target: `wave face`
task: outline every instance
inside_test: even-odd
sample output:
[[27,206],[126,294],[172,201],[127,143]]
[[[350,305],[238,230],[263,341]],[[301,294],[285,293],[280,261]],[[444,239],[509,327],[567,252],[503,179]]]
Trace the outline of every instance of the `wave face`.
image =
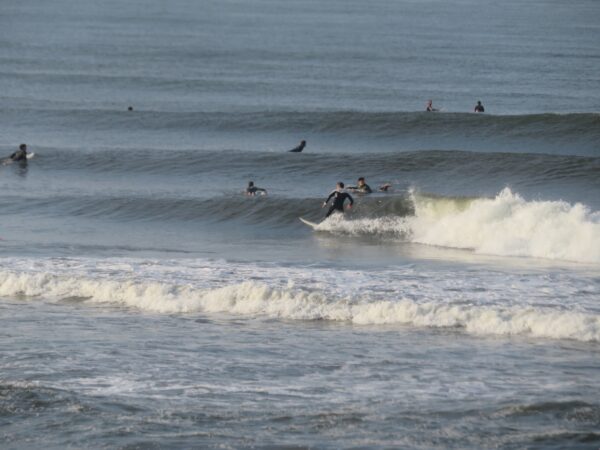
[[472,250],[482,254],[505,256],[520,256],[590,263],[600,263],[600,212],[593,212],[583,204],[571,204],[560,201],[527,201],[507,188],[493,198],[447,198],[411,193],[414,204],[414,217],[390,216],[352,220],[344,220],[340,217],[332,217],[319,225],[316,230],[355,235],[366,235],[400,239],[415,243]]
[[[120,259],[89,260],[83,259],[49,259],[32,261],[25,259],[3,259],[0,274],[0,296],[24,299],[111,305],[161,313],[223,313],[256,317],[260,316],[296,320],[322,320],[346,322],[360,325],[391,324],[419,327],[454,328],[481,335],[521,335],[542,338],[600,341],[600,316],[594,306],[599,286],[591,287],[584,280],[564,275],[559,280],[549,279],[543,274],[528,273],[526,281],[523,274],[476,273],[471,279],[457,280],[453,272],[424,271],[409,267],[399,267],[388,270],[361,271],[308,267],[287,268],[267,265],[239,264],[205,260],[167,261]],[[581,293],[566,303],[561,299],[577,291]]]
[[[134,113],[105,109],[42,109],[12,111],[4,118],[8,121],[15,120],[22,124],[43,122],[54,128],[106,133],[135,133],[145,143],[144,134],[155,139],[158,132],[165,136],[192,135],[201,141],[206,139],[206,134],[237,135],[242,142],[244,135],[259,135],[263,136],[276,135],[308,136],[309,143],[322,140],[335,147],[332,138],[341,141],[346,148],[355,148],[352,142],[361,143],[358,148],[373,147],[410,150],[415,149],[463,150],[521,152],[539,152],[570,155],[596,155],[600,136],[600,115],[593,113],[499,115],[482,115],[459,113],[386,112],[338,111],[295,111],[203,112],[139,111]],[[173,146],[182,139],[178,137],[171,139]]]

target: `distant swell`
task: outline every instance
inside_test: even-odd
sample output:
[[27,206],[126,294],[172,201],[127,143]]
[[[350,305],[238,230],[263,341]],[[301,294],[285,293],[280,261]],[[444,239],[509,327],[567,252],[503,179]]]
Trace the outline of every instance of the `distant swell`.
[[593,157],[506,153],[476,153],[461,151],[408,151],[393,153],[371,151],[344,157],[335,154],[313,153],[310,149],[301,155],[282,152],[268,152],[260,151],[246,152],[230,150],[210,151],[203,150],[171,151],[161,151],[142,149],[125,149],[96,151],[92,153],[75,150],[41,149],[35,163],[38,167],[54,170],[87,171],[98,173],[134,173],[154,175],[182,175],[195,176],[199,173],[212,172],[236,175],[240,171],[256,171],[260,168],[268,167],[269,171],[279,174],[300,174],[330,176],[332,167],[349,172],[355,172],[358,166],[365,173],[395,174],[399,176],[414,176],[420,173],[431,175],[431,171],[435,171],[440,175],[446,173],[453,177],[483,178],[502,175],[506,178],[517,178],[535,183],[570,180],[585,182],[600,189],[600,157]]
[[459,113],[388,112],[332,111],[262,111],[237,113],[211,112],[128,111],[67,109],[53,109],[21,110],[11,111],[11,117],[21,117],[22,122],[41,121],[51,126],[93,130],[135,130],[187,132],[202,130],[206,132],[249,133],[280,133],[311,136],[323,135],[373,139],[393,139],[406,143],[412,142],[422,148],[429,145],[442,149],[484,147],[497,149],[520,143],[529,147],[538,143],[541,149],[560,151],[567,154],[579,154],[597,150],[597,144],[600,139],[600,115],[590,113],[514,115],[509,116],[483,115]]

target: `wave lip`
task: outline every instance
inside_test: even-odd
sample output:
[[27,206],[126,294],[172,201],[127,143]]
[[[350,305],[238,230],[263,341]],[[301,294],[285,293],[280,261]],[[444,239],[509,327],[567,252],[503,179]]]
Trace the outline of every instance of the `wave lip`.
[[462,304],[437,300],[419,301],[406,298],[370,300],[366,297],[356,298],[341,297],[318,289],[309,290],[296,288],[292,285],[285,287],[274,287],[262,282],[250,281],[219,286],[201,286],[135,279],[111,280],[107,278],[59,275],[46,272],[32,273],[17,273],[0,271],[0,296],[40,297],[60,301],[70,301],[74,298],[96,304],[115,304],[125,307],[161,313],[224,313],[249,316],[265,316],[274,318],[300,320],[323,320],[347,322],[360,325],[394,324],[435,328],[458,328],[477,335],[524,335],[538,338],[569,339],[591,342],[600,342],[600,314],[582,310],[566,310],[554,307],[536,307],[529,305],[514,305],[510,306]]

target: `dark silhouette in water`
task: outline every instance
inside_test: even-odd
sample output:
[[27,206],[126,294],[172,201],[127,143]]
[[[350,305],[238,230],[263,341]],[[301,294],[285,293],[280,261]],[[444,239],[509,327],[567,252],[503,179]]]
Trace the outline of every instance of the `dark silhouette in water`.
[[255,186],[253,181],[249,181],[248,186],[246,189],[246,195],[253,196],[257,194],[259,192],[264,192],[264,194],[268,194],[267,193],[266,189],[260,188]]
[[302,152],[306,145],[306,141],[304,140],[302,140],[299,145],[291,150],[288,151],[290,152]]

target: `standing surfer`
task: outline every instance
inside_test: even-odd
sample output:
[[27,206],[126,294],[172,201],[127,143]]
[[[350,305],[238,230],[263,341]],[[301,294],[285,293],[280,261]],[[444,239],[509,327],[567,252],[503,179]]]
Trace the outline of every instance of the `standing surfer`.
[[327,199],[323,203],[322,207],[323,209],[332,198],[334,199],[332,204],[329,210],[326,215],[326,218],[330,216],[334,212],[339,212],[344,213],[344,203],[347,198],[350,202],[347,208],[351,208],[353,204],[353,199],[347,192],[343,192],[344,186],[344,182],[337,182],[335,190],[331,192]]

